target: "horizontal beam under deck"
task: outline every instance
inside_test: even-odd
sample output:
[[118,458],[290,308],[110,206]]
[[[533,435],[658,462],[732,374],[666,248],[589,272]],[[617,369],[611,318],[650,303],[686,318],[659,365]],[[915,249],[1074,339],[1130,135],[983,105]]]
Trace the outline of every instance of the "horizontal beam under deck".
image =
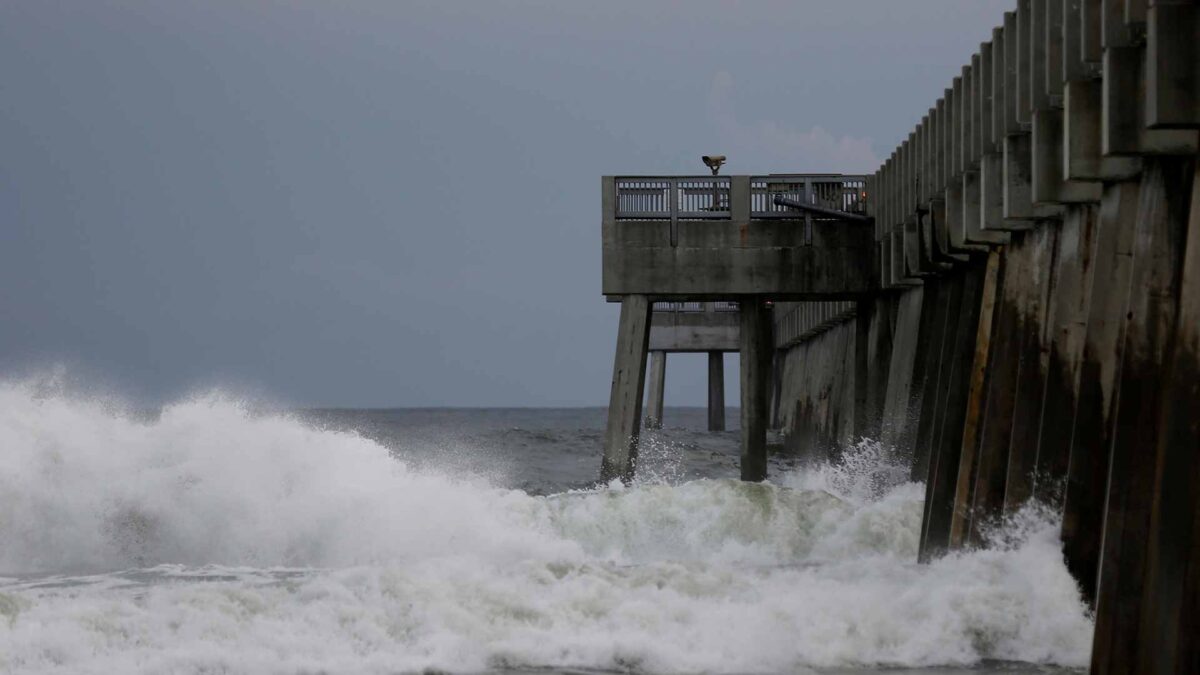
[[649,351],[678,352],[736,352],[739,348],[739,315],[737,311],[655,311],[652,316]]

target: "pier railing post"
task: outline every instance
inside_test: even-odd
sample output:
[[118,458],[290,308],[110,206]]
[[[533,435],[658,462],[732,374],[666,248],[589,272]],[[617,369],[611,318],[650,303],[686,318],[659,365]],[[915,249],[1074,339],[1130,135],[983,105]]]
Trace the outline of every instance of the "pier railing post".
[[651,312],[651,303],[646,295],[628,295],[623,297],[619,325],[600,480],[607,482],[618,477],[627,482],[633,480],[637,458],[647,351],[648,347]]

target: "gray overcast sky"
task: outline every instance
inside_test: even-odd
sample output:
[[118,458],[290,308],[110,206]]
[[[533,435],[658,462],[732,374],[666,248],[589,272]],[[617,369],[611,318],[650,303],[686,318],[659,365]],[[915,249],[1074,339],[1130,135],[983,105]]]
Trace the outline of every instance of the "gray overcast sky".
[[[599,175],[617,173],[699,173],[702,153],[728,154],[727,173],[802,171],[871,172],[916,122],[1014,3],[1009,0],[831,0],[803,2],[206,2],[0,1],[0,374],[23,374],[55,363],[143,402],[165,401],[198,388],[224,383],[298,405],[391,406],[452,405],[602,405],[607,403],[617,312],[600,294]],[[667,405],[703,404],[703,357],[671,357]],[[732,399],[736,370],[726,373]]]

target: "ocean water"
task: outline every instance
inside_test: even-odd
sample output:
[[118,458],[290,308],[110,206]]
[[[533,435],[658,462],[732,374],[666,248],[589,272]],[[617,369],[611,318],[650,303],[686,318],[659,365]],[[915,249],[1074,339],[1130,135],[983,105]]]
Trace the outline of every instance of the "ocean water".
[[874,442],[860,442],[838,463],[809,467],[775,456],[769,484],[737,482],[737,433],[708,434],[702,410],[668,409],[665,429],[645,438],[640,479],[634,486],[596,486],[604,416],[602,410],[528,410],[270,411],[219,393],[201,395],[148,414],[29,381],[0,383],[0,673],[388,673],[431,672],[842,673],[1050,673],[1083,667],[1089,657],[1092,624],[1059,554],[1053,519],[1033,507],[993,534],[997,546],[915,565],[923,488],[905,481],[907,469]]

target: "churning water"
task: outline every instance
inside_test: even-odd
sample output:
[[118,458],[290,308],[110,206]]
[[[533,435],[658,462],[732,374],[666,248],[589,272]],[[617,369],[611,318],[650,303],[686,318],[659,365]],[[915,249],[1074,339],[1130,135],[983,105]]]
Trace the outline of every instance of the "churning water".
[[[1053,522],[1034,512],[1007,527],[1001,548],[951,556],[925,566],[915,564],[923,492],[878,446],[864,442],[837,465],[803,468],[776,461],[770,485],[735,482],[737,435],[670,429],[648,439],[642,482],[630,487],[588,485],[598,468],[603,410],[260,412],[217,394],[180,402],[149,416],[30,383],[0,383],[0,673],[393,673],[417,671],[589,670],[661,673],[800,672],[945,666],[1030,673],[1086,665],[1092,623],[1061,560]],[[699,427],[703,412],[671,410],[667,419]]]

